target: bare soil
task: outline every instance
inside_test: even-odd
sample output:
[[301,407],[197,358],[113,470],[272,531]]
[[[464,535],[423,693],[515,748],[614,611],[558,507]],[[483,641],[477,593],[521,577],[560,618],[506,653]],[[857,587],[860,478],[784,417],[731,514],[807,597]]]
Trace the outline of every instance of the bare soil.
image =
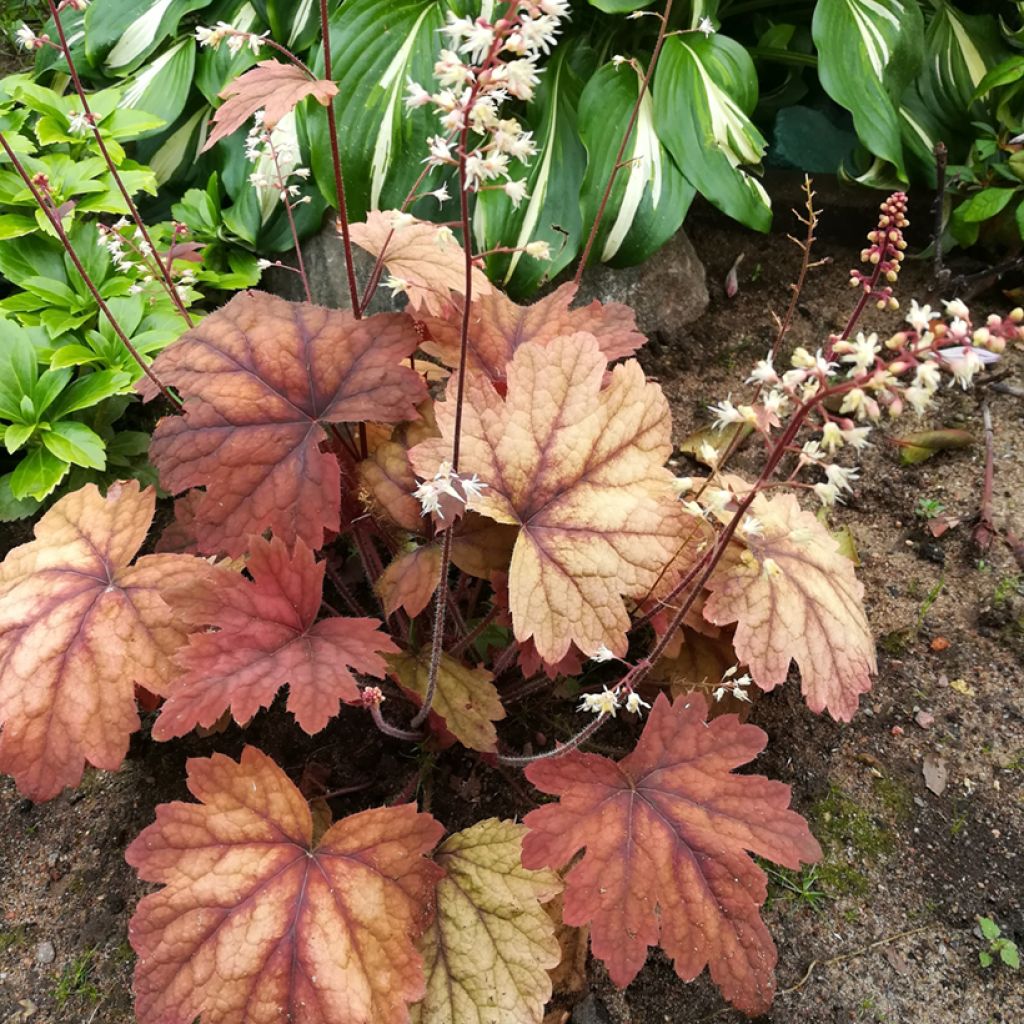
[[[985,460],[977,396],[949,390],[930,424],[971,430],[979,443],[911,468],[900,465],[898,448],[880,438],[864,457],[857,493],[832,521],[851,530],[859,556],[869,615],[879,640],[880,676],[853,722],[845,726],[807,711],[794,680],[758,701],[751,718],[769,733],[769,746],[755,768],[792,786],[794,806],[808,818],[826,853],[814,874],[774,877],[765,917],[779,947],[779,997],[764,1021],[785,1024],[868,1022],[931,1024],[1020,1024],[1024,1019],[1024,975],[999,964],[982,969],[976,915],[993,917],[1007,936],[1024,946],[1021,846],[1024,820],[1024,572],[999,541],[983,556],[971,542],[971,521],[978,509]],[[0,1024],[131,1024],[129,916],[144,891],[122,859],[124,847],[151,821],[156,803],[185,797],[184,760],[216,749],[235,754],[249,741],[272,753],[297,780],[314,771],[330,789],[365,787],[330,801],[336,817],[412,790],[452,830],[489,815],[522,815],[534,801],[523,779],[456,752],[420,757],[367,731],[362,715],[351,710],[310,740],[276,707],[242,731],[159,745],[140,732],[120,773],[88,772],[81,788],[40,807],[20,798],[9,780],[0,780]],[[709,272],[712,308],[671,348],[655,337],[641,360],[663,384],[676,416],[677,441],[707,422],[706,404],[741,390],[748,366],[768,350],[774,333],[770,310],[784,308],[799,256],[782,235],[755,237],[701,211],[687,225]],[[739,1021],[704,975],[691,985],[678,980],[668,960],[655,951],[638,979],[622,994],[613,989],[599,964],[589,963],[585,994],[560,999],[555,1017],[581,1024],[695,1024],[704,1020]],[[843,211],[832,227],[826,217],[816,255],[834,262],[811,272],[788,343],[817,347],[852,307],[846,277],[873,216]],[[1024,533],[1024,400],[992,392],[996,461],[996,520]],[[567,718],[546,702],[525,701],[501,728],[513,744],[541,729],[549,737],[565,734]],[[915,512],[921,499],[936,501],[963,523],[934,539]],[[899,288],[904,300],[926,298],[927,267],[910,263]],[[949,780],[940,796],[928,790],[922,769],[926,756],[944,762]],[[721,283],[738,252],[746,250],[737,298],[727,300]],[[629,743],[629,730],[600,733],[595,749],[615,754]],[[1009,300],[992,291],[977,308],[1005,310]],[[1019,348],[1004,360],[1021,381],[1024,353]],[[868,315],[866,326],[891,327],[895,319]],[[885,431],[897,436],[916,428],[902,420]],[[753,469],[755,453],[743,453],[736,468]],[[26,538],[12,529],[3,547]]]

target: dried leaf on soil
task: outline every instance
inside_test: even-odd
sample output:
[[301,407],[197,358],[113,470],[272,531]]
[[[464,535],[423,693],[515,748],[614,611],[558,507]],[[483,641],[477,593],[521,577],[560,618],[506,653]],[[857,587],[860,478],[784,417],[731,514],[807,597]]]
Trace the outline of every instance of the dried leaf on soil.
[[298,67],[273,60],[265,60],[235,79],[218,95],[226,101],[215,111],[213,118],[214,127],[203,147],[204,152],[243,126],[258,111],[264,111],[263,126],[269,132],[307,96],[313,96],[325,107],[339,91],[334,81],[312,79]]
[[[575,309],[570,308],[577,288],[569,282],[530,306],[519,306],[498,289],[492,289],[489,294],[473,299],[471,306],[467,363],[469,368],[483,372],[494,380],[504,380],[507,365],[521,345],[532,342],[543,345],[559,337],[581,332],[592,334],[608,361],[633,354],[647,340],[636,328],[634,312],[628,307],[617,303],[603,304],[597,301]],[[427,316],[421,319],[431,338],[423,347],[425,351],[440,358],[447,366],[458,368],[461,348],[461,329],[464,304],[459,296],[445,308],[443,316]]]
[[[447,730],[461,743],[470,749],[486,752],[496,752],[497,736],[493,723],[505,718],[505,711],[493,682],[493,675],[485,668],[471,668],[447,654],[441,654],[436,689],[430,714],[439,716]],[[426,694],[428,686],[430,650],[425,648],[418,652],[388,656],[389,672],[403,688],[421,700]]]
[[922,770],[926,786],[934,795],[941,796],[944,792],[948,783],[948,770],[944,761],[931,755],[927,755],[923,760]]
[[614,984],[625,988],[643,967],[649,946],[660,945],[673,960],[679,977],[692,981],[706,966],[728,1001],[751,1015],[766,1011],[774,996],[776,949],[758,911],[766,896],[766,876],[746,851],[795,869],[820,857],[821,851],[802,817],[789,809],[790,787],[760,776],[731,774],[733,769],[754,759],[766,745],[766,733],[729,715],[706,723],[707,702],[697,695],[672,705],[660,694],[636,748],[618,763],[596,754],[572,753],[528,765],[525,775],[539,790],[561,798],[527,814],[522,864],[532,868],[561,868],[585,848],[584,856],[566,874],[565,922],[574,925],[591,924],[592,951],[605,962]]
[[325,567],[300,540],[291,554],[281,540],[253,540],[246,566],[253,580],[225,568],[213,568],[201,585],[178,589],[167,597],[177,616],[195,630],[175,658],[185,673],[174,684],[152,733],[160,741],[183,735],[197,726],[209,727],[227,710],[243,725],[261,709],[270,706],[281,686],[289,685],[288,709],[307,733],[317,733],[337,714],[340,702],[358,702],[360,694],[353,672],[382,677],[387,669],[381,652],[393,653],[398,650],[376,619],[333,616],[316,621],[321,605]]
[[207,489],[195,509],[194,529],[201,548],[208,553],[243,554],[250,538],[269,529],[288,545],[301,538],[313,550],[322,546],[324,530],[339,530],[340,474],[336,457],[319,449],[328,436],[323,424],[413,419],[425,389],[420,376],[400,364],[419,344],[412,320],[402,314],[382,314],[358,321],[348,312],[289,302],[260,292],[243,292],[161,353],[153,367],[164,382],[180,389],[186,399],[184,414],[166,417],[157,424],[150,452],[164,486],[174,494],[199,485]]
[[92,483],[60,500],[36,523],[35,540],[10,551],[0,570],[0,771],[13,776],[22,794],[40,802],[79,782],[86,762],[109,771],[117,770],[127,752],[130,734],[139,728],[135,691],[136,683],[155,694],[165,694],[176,674],[170,655],[184,642],[188,627],[173,617],[163,597],[169,590],[202,577],[211,568],[205,561],[183,554],[148,555],[131,562],[144,541],[154,513],[155,491],[132,482],[112,484],[104,498]]
[[874,643],[862,604],[863,586],[856,578],[854,565],[842,553],[839,545],[811,512],[802,511],[794,495],[781,494],[769,499],[759,494],[749,511],[763,526],[763,535],[748,539],[749,548],[724,559],[709,582],[710,595],[704,606],[705,619],[720,626],[737,622],[734,643],[738,659],[748,665],[753,680],[766,691],[785,681],[793,659],[799,667],[806,704],[816,713],[826,709],[838,720],[849,720],[857,709],[859,695],[870,689],[876,663]]
[[[517,640],[533,638],[540,657],[557,663],[574,643],[589,656],[603,645],[620,656],[626,654],[629,617],[622,596],[644,597],[670,562],[681,568],[680,544],[692,522],[674,496],[671,473],[663,466],[671,450],[669,409],[660,388],[647,382],[635,360],[615,367],[605,388],[606,359],[592,335],[581,334],[520,346],[509,366],[507,396],[504,400],[486,376],[471,372],[466,379],[460,474],[476,474],[487,486],[468,507],[498,522],[520,527],[509,570],[510,609]],[[429,479],[442,461],[450,461],[456,404],[452,382],[447,400],[436,407],[442,438],[427,440],[409,452],[418,476]]]
[[554,923],[541,905],[561,891],[561,879],[551,871],[526,869],[521,865],[522,825],[490,818],[446,839],[434,857],[446,873],[437,888],[437,917],[422,941],[427,979],[427,997],[413,1009],[412,1024],[487,1024],[539,1024],[552,987],[547,969],[557,965],[560,954]]
[[431,920],[434,888],[443,871],[425,858],[444,832],[436,821],[410,804],[364,811],[337,821],[314,846],[312,814],[298,789],[269,757],[248,746],[237,763],[223,754],[188,761],[188,787],[199,803],[174,802],[157,807],[157,819],[130,846],[125,857],[142,879],[164,887],[141,900],[128,931],[138,958],[135,976],[136,1012],[140,1024],[218,1024],[276,1024],[287,1019],[315,1024],[406,1024],[409,1004],[425,995],[422,959],[414,945]]

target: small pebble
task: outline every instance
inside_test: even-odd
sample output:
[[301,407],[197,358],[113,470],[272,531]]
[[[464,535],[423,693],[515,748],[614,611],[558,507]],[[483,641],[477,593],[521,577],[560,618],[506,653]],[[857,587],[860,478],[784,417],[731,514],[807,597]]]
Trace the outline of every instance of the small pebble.
[[56,954],[54,945],[48,941],[43,941],[38,944],[36,948],[36,962],[42,965],[48,965],[54,962]]
[[933,713],[921,710],[916,713],[914,719],[916,724],[923,729],[929,729],[934,725],[935,717]]

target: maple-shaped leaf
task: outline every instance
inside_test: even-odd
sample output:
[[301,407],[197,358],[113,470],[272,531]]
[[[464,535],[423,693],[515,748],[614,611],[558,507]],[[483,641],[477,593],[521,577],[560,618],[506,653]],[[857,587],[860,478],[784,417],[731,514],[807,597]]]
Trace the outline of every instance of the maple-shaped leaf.
[[312,812],[299,790],[269,757],[248,746],[238,762],[220,754],[188,761],[188,787],[199,804],[178,802],[158,806],[156,820],[128,847],[126,858],[143,880],[162,884],[164,888],[142,899],[129,926],[129,938],[138,956],[134,980],[138,1024],[262,1024],[406,1024],[409,1004],[425,995],[423,964],[414,944],[430,922],[433,891],[442,870],[423,857],[441,837],[442,826],[411,804],[367,810],[337,821],[314,843]]
[[377,579],[375,587],[383,602],[385,614],[389,616],[401,607],[411,617],[418,616],[429,603],[439,585],[442,559],[442,551],[439,544],[431,543],[418,546],[397,556]]
[[706,723],[707,704],[699,694],[672,704],[659,694],[636,748],[618,763],[599,755],[575,752],[527,765],[526,776],[538,789],[561,799],[529,812],[524,821],[529,830],[523,845],[524,867],[560,869],[585,849],[583,857],[567,873],[563,917],[569,925],[590,924],[593,953],[605,962],[614,984],[625,988],[643,966],[649,946],[659,945],[674,961],[679,977],[692,981],[706,966],[727,1000],[751,1015],[766,1011],[773,997],[776,949],[758,911],[767,894],[765,874],[747,854],[747,850],[793,869],[822,855],[803,818],[789,809],[790,787],[760,776],[731,774],[733,769],[755,758],[765,746],[766,733],[729,715]]
[[490,818],[446,839],[433,858],[446,872],[437,889],[437,918],[422,938],[428,995],[412,1009],[412,1024],[539,1024],[552,987],[547,969],[558,965],[560,954],[554,923],[541,905],[561,892],[562,882],[555,872],[528,870],[521,865],[522,825]]
[[779,494],[770,499],[758,494],[749,511],[762,525],[763,535],[748,539],[750,547],[722,562],[708,584],[710,594],[704,606],[704,617],[719,626],[736,622],[734,644],[739,660],[747,664],[752,678],[763,690],[770,690],[785,680],[792,660],[799,666],[806,703],[815,713],[827,708],[836,720],[850,720],[857,708],[859,695],[871,688],[871,677],[877,670],[874,644],[862,602],[863,585],[857,580],[853,563],[843,554],[838,543],[812,513],[802,510],[793,494]]
[[[381,257],[391,277],[390,286],[405,292],[414,311],[440,315],[451,300],[452,293],[462,294],[466,286],[465,256],[463,248],[448,230],[398,211],[371,211],[365,222],[351,225],[351,240],[375,257]],[[472,273],[473,295],[483,295],[491,292],[492,286],[483,272],[475,267]]]
[[[449,654],[441,654],[436,690],[431,708],[431,717],[437,716],[447,730],[465,747],[482,752],[495,752],[497,748],[497,734],[493,723],[505,718],[505,711],[493,682],[493,674],[484,668],[470,668]],[[401,686],[421,702],[427,691],[429,678],[430,647],[415,652],[387,656],[390,673]]]
[[127,751],[130,735],[139,728],[135,694],[136,683],[155,694],[165,694],[176,673],[170,656],[183,643],[188,628],[174,617],[162,596],[172,588],[202,577],[211,569],[205,561],[183,554],[147,555],[131,563],[145,538],[155,510],[155,491],[131,482],[112,484],[104,498],[92,483],[60,500],[36,523],[35,540],[11,550],[0,569],[0,771],[13,776],[22,794],[40,802],[79,782],[86,762],[111,772],[119,767]]
[[[507,365],[521,345],[530,341],[544,345],[555,338],[580,332],[592,334],[608,361],[632,354],[645,343],[645,337],[636,330],[634,313],[629,307],[617,303],[603,304],[597,301],[576,309],[569,308],[577,288],[568,282],[532,305],[519,306],[497,288],[472,300],[470,314],[468,366],[480,370],[495,380],[504,379]],[[464,304],[460,296],[447,305],[442,316],[426,316],[421,319],[431,338],[422,348],[439,358],[447,365],[457,369],[460,356],[462,319]]]
[[307,96],[314,96],[323,106],[327,106],[339,91],[334,81],[313,79],[298,67],[275,60],[262,61],[230,83],[219,95],[225,101],[216,111],[213,118],[214,127],[202,150],[208,150],[218,142],[236,131],[259,111],[263,112],[262,125],[267,131],[271,130]]
[[[647,382],[636,360],[615,366],[605,387],[606,357],[591,334],[579,334],[520,346],[507,369],[507,397],[503,399],[489,379],[480,372],[467,373],[459,470],[462,477],[477,474],[486,487],[468,501],[468,507],[501,523],[520,526],[509,569],[510,605],[515,636],[521,642],[533,637],[539,655],[547,662],[559,662],[574,642],[588,657],[604,646],[620,656],[626,654],[629,617],[622,596],[644,597],[660,578],[686,566],[685,538],[693,523],[676,498],[670,472],[663,466],[671,451],[669,407],[659,387]],[[426,440],[409,453],[420,478],[431,479],[442,461],[451,461],[457,380],[452,379],[447,400],[435,407],[442,438]]]
[[196,507],[193,528],[203,551],[238,556],[248,548],[248,539],[269,530],[290,546],[298,538],[315,550],[322,545],[324,530],[338,531],[340,473],[336,457],[319,449],[327,434],[323,424],[372,420],[392,422],[413,418],[426,389],[419,375],[399,363],[419,344],[412,320],[403,314],[381,314],[358,321],[350,313],[287,301],[264,293],[244,291],[158,355],[153,370],[165,383],[178,387],[186,398],[184,414],[166,417],[157,424],[150,451],[164,486],[174,494],[199,485],[207,489]]
[[193,632],[175,659],[185,672],[172,687],[152,733],[159,741],[182,736],[197,726],[210,727],[229,709],[235,720],[244,725],[262,708],[269,706],[283,684],[290,686],[287,706],[306,733],[316,734],[337,714],[340,702],[358,702],[361,696],[352,671],[382,677],[387,669],[381,652],[396,653],[398,647],[380,630],[380,620],[334,616],[318,620],[326,562],[317,562],[311,550],[299,541],[292,553],[277,539],[253,541],[246,566],[253,580],[225,568],[214,568],[203,584],[171,592],[167,597],[177,616],[192,627],[217,627]]

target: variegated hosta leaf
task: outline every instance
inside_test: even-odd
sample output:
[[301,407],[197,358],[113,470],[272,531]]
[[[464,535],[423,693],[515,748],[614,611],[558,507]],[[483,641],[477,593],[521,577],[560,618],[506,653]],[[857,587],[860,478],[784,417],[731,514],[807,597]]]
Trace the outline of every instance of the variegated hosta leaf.
[[859,139],[873,155],[894,165],[901,180],[906,177],[898,102],[905,88],[919,71],[922,59],[923,21],[918,0],[819,0],[814,11],[812,34],[819,55],[818,73],[822,85],[831,98],[851,112]]
[[164,121],[164,126],[145,134],[149,135],[163,133],[168,125],[173,124],[185,108],[191,89],[196,59],[196,43],[192,37],[184,37],[137,71],[133,77],[126,82],[121,105],[155,115]]
[[[686,181],[662,145],[654,128],[654,101],[648,91],[643,100],[631,138],[623,157],[627,164],[619,170],[605,210],[593,255],[597,259],[620,266],[637,264],[647,258],[674,234],[681,224],[695,192],[693,187]],[[635,106],[641,79],[635,69],[606,64],[587,83],[579,103],[579,132],[589,156],[581,194],[584,232],[589,232],[596,217],[606,184],[615,164],[622,134]]]
[[584,176],[586,155],[577,130],[577,110],[582,84],[570,66],[564,48],[554,55],[542,73],[535,103],[530,106],[528,119],[535,132],[538,151],[527,167],[516,165],[511,174],[527,181],[528,198],[516,208],[500,189],[479,193],[474,224],[478,251],[503,246],[521,249],[532,241],[548,241],[552,255],[551,261],[534,259],[522,252],[489,256],[487,263],[489,276],[515,297],[531,293],[543,281],[551,278],[574,259],[581,245],[582,223],[579,205],[580,187]]
[[[347,0],[331,17],[332,68],[340,91],[335,103],[343,143],[346,197],[350,218],[361,221],[371,209],[399,207],[420,173],[428,137],[437,131],[436,117],[428,108],[406,111],[403,100],[409,78],[430,86],[443,18],[442,5],[432,0]],[[336,202],[325,111],[304,111],[304,125],[310,139],[313,171],[325,199],[334,206]],[[322,75],[323,57],[318,57],[313,70]]]
[[294,52],[301,52],[313,44],[319,37],[319,0],[253,0],[254,5],[263,20],[271,28],[271,36]]
[[767,231],[771,221],[770,200],[759,182],[742,167],[759,165],[766,142],[749,118],[757,100],[757,80],[754,66],[745,48],[725,36],[692,33],[667,39],[655,77],[654,94],[654,118],[660,138],[689,182],[720,210],[756,230]]
[[163,137],[157,140],[157,147],[143,157],[152,170],[159,185],[184,176],[192,171],[204,145],[207,132],[206,127],[213,112],[211,107],[204,105],[185,116]]
[[[220,102],[219,95],[229,84],[268,54],[265,49],[255,54],[249,46],[243,46],[234,54],[226,44],[215,48],[205,46],[199,50],[196,69],[195,84],[208,103],[214,106]],[[234,4],[222,13],[218,12],[219,17],[238,31],[261,33],[268,27],[249,0],[234,0]]]
[[525,869],[521,863],[523,825],[491,818],[449,837],[435,853],[435,862],[447,872],[437,888],[437,918],[421,939],[427,983],[427,997],[412,1008],[412,1024],[539,1024],[552,987],[547,969],[558,965],[560,953],[554,922],[541,905],[559,893],[563,883],[554,871]]
[[102,63],[107,73],[123,74],[136,67],[166,39],[175,32],[180,21],[186,14],[209,6],[210,0],[93,0],[88,9],[85,24],[87,32],[85,43],[88,56],[96,64]]

